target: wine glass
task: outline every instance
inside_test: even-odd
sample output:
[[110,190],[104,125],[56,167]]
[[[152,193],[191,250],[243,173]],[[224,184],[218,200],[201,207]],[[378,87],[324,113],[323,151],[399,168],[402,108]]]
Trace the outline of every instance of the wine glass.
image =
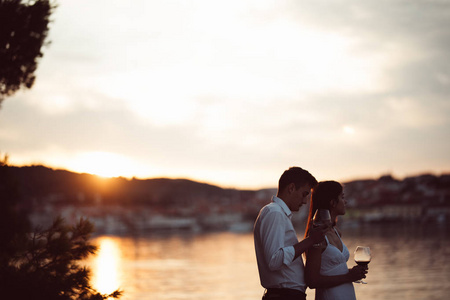
[[[371,252],[369,247],[359,246],[357,246],[354,253],[354,258],[355,262],[359,265],[363,265],[367,266],[370,263],[371,259]],[[367,284],[367,283],[361,280],[357,280],[359,281],[355,281],[355,283],[358,283]]]
[[313,218],[313,226],[315,227],[319,227],[323,225],[331,225],[331,218],[330,213],[328,209],[318,209],[315,214]]
[[[315,214],[313,218],[313,224],[312,222],[313,227],[320,227],[324,225],[331,225],[331,218],[330,213],[328,209],[318,209]],[[325,242],[323,241],[319,243],[313,245],[314,248],[318,248]]]

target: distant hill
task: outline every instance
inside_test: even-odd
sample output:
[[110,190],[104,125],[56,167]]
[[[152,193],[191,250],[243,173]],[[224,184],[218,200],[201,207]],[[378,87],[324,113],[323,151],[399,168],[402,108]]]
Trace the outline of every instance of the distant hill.
[[[227,189],[208,184],[185,179],[154,178],[150,179],[103,178],[93,175],[76,173],[64,170],[57,170],[42,166],[12,167],[9,167],[10,176],[15,180],[23,206],[27,208],[39,224],[50,216],[61,213],[74,219],[80,216],[87,216],[96,220],[98,226],[111,227],[106,225],[108,218],[113,218],[115,223],[122,223],[131,228],[135,228],[135,219],[141,218],[141,227],[149,226],[148,219],[156,220],[154,216],[163,216],[173,218],[188,218],[195,219],[191,224],[213,227],[219,224],[229,227],[237,222],[253,222],[262,206],[270,202],[271,196],[276,194],[276,189],[250,190]],[[366,220],[409,219],[431,219],[450,220],[450,174],[439,175],[424,174],[399,180],[389,175],[374,179],[356,180],[344,183],[344,190],[348,204],[348,212],[344,219]],[[303,222],[308,210],[304,209],[293,218]],[[184,224],[188,221],[177,221]]]
[[254,197],[263,190],[259,191],[229,189],[185,179],[176,179],[160,178],[148,179],[104,178],[89,174],[81,174],[63,170],[57,170],[38,165],[21,167],[10,166],[10,173],[17,181],[21,195],[25,202],[30,205],[38,205],[46,203],[80,205],[105,205],[138,206],[145,205],[166,207],[177,206],[181,207],[193,204],[209,206],[217,205],[227,211],[227,206],[232,206],[243,201]]
[[[10,166],[10,173],[17,181],[22,196],[25,200],[40,203],[48,201],[53,202],[87,205],[91,204],[114,205],[160,205],[164,206],[179,205],[188,205],[194,202],[203,202],[207,205],[216,204],[220,206],[236,204],[275,193],[277,189],[253,190],[226,189],[216,186],[185,179],[176,179],[160,178],[148,179],[104,178],[94,175],[77,173],[64,170],[53,169],[40,165],[21,167]],[[347,198],[353,206],[363,206],[396,202],[401,203],[415,203],[435,197],[438,202],[446,199],[450,190],[450,174],[445,174],[438,176],[427,174],[397,180],[389,175],[374,179],[356,180],[344,183]],[[262,201],[268,202],[270,198]]]

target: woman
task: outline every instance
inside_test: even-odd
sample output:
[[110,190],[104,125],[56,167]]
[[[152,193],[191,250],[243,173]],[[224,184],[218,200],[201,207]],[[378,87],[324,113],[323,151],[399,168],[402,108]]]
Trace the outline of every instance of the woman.
[[325,236],[325,241],[309,249],[306,254],[305,279],[308,286],[316,289],[315,300],[337,300],[341,299],[350,300],[356,300],[354,288],[352,282],[366,277],[367,267],[363,266],[356,266],[349,270],[347,266],[347,262],[349,258],[349,253],[348,249],[342,241],[339,231],[335,228],[337,217],[345,214],[345,208],[346,202],[344,198],[343,188],[341,184],[335,181],[325,181],[319,183],[313,190],[311,197],[310,209],[305,236],[309,236],[309,231],[312,227],[312,219],[315,213],[319,209],[329,209],[333,224],[330,227]]

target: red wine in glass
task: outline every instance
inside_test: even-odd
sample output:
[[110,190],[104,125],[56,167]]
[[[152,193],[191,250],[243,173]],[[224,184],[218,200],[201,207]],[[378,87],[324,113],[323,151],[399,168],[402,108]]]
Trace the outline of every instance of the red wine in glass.
[[[363,265],[367,266],[370,263],[371,259],[371,252],[369,247],[359,246],[357,246],[355,252],[354,251],[354,256],[355,262],[359,265]],[[361,280],[357,280],[359,281],[355,281],[355,283],[358,283],[367,284],[367,283]]]

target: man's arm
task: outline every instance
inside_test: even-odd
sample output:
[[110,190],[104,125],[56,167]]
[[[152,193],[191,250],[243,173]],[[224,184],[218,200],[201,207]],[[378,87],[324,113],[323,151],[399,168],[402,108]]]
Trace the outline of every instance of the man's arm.
[[259,220],[258,233],[263,248],[265,261],[270,270],[277,270],[281,268],[284,262],[284,253],[283,249],[284,245],[284,236],[285,232],[284,225],[284,215],[280,212],[273,211],[263,214]]
[[295,254],[293,260],[294,260],[311,247],[312,245],[317,244],[323,241],[324,239],[325,234],[328,229],[328,225],[324,225],[319,227],[310,229],[310,233],[309,236],[298,243],[294,245]]
[[295,254],[293,260],[297,259],[297,258],[315,243],[313,241],[309,236],[298,243],[294,245]]

